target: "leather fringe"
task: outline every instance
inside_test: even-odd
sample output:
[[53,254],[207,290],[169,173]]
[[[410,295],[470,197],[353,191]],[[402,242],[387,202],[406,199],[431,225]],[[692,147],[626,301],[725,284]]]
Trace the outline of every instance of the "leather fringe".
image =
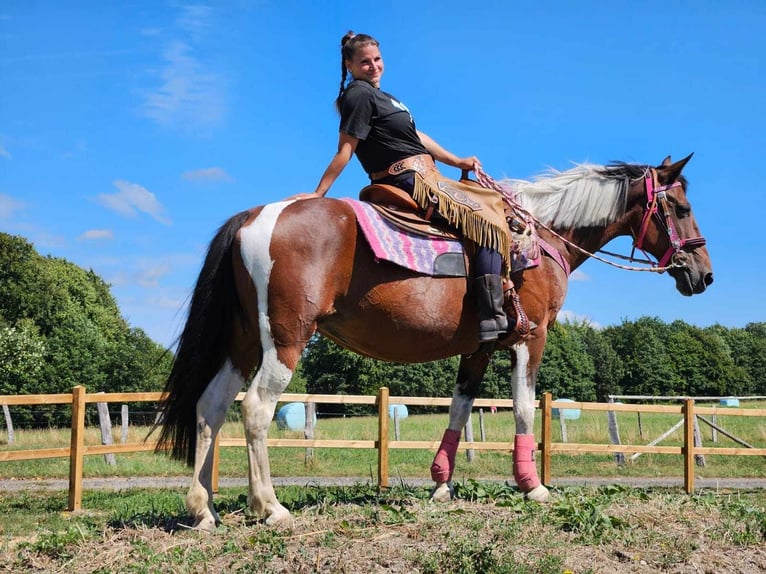
[[[503,275],[507,276],[511,267],[511,243],[510,234],[507,224],[503,226],[490,222],[487,216],[481,213],[488,208],[483,202],[481,210],[474,210],[458,202],[439,190],[437,178],[427,179],[416,172],[413,198],[424,211],[435,206],[438,212],[461,231],[464,236],[481,246],[495,250],[500,254],[503,262]],[[450,185],[458,185],[473,197],[473,191],[469,187],[450,180]],[[505,224],[505,219],[500,207],[500,220]]]

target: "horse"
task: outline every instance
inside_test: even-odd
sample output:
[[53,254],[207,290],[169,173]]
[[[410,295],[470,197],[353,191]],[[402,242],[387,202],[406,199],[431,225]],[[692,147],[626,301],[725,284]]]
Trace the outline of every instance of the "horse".
[[535,382],[548,332],[564,302],[569,273],[616,236],[634,236],[634,246],[657,259],[683,296],[702,293],[713,281],[711,262],[686,195],[687,182],[681,172],[691,156],[673,164],[668,156],[658,167],[617,162],[606,165],[579,164],[567,171],[547,173],[530,182],[515,182],[522,207],[537,219],[539,236],[559,255],[542,255],[538,266],[511,275],[521,304],[534,328],[525,337],[507,336],[489,349],[479,348],[477,311],[465,277],[434,277],[374,259],[347,201],[332,198],[290,199],[245,210],[226,221],[212,240],[191,297],[187,320],[182,330],[160,408],[158,448],[194,468],[185,504],[198,529],[212,530],[221,522],[213,506],[212,477],[213,445],[227,411],[243,387],[248,387],[241,403],[249,465],[248,507],[269,526],[289,520],[290,512],[277,501],[270,474],[266,438],[279,396],[285,390],[308,342],[317,331],[351,351],[386,361],[418,363],[460,355],[461,359],[449,413],[449,423],[431,469],[435,501],[449,497],[458,441],[493,351],[510,351],[515,429],[513,471],[516,482],[530,500],[545,501],[549,490],[540,483],[534,460]]

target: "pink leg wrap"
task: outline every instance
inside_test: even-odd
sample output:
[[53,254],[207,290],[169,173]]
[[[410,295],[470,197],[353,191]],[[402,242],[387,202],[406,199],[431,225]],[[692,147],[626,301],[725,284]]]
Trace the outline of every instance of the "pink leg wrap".
[[514,478],[517,484],[523,492],[529,492],[541,484],[540,480],[538,476],[534,459],[534,452],[536,445],[533,434],[520,435],[516,434],[514,440],[513,463]]
[[431,473],[432,479],[436,482],[447,482],[451,480],[453,471],[455,466],[455,458],[460,438],[460,431],[446,429],[444,433],[439,449],[435,457],[431,467]]

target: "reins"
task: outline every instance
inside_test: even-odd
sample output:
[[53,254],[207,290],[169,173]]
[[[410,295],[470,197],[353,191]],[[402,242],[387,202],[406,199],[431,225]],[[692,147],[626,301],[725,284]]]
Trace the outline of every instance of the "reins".
[[[500,193],[506,203],[515,211],[524,217],[528,226],[543,228],[567,245],[584,255],[606,264],[623,270],[662,273],[668,270],[686,266],[672,261],[674,255],[682,251],[684,246],[698,247],[705,244],[705,239],[700,237],[683,240],[679,238],[671,218],[666,199],[666,190],[682,185],[678,182],[668,186],[656,186],[656,171],[652,168],[648,170],[645,178],[647,195],[647,203],[638,238],[634,238],[633,249],[630,256],[618,254],[604,250],[597,250],[600,253],[638,263],[649,265],[649,267],[640,267],[625,265],[604,258],[577,245],[546,225],[519,204],[509,190],[500,185],[476,163],[473,170],[481,186],[493,189]],[[667,252],[658,263],[653,262],[643,248],[643,242],[652,216],[656,216],[668,234],[671,244]],[[634,255],[636,248],[645,254],[648,259],[636,259]],[[658,204],[662,206],[662,217],[659,213]],[[464,171],[464,177],[468,176]]]

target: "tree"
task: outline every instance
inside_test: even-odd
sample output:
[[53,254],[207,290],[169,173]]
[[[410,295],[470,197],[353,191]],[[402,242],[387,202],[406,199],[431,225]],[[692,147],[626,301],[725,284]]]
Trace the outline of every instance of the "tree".
[[557,323],[549,330],[545,353],[538,374],[538,386],[541,391],[548,391],[558,398],[570,398],[581,401],[593,401],[596,397],[594,381],[595,370],[592,359],[587,353],[585,344],[577,326],[567,323],[562,324]]
[[[0,233],[0,317],[3,330],[0,339],[3,343],[0,367],[2,392],[9,394],[24,394],[68,392],[74,385],[85,385],[90,392],[107,391],[160,390],[173,358],[139,329],[131,329],[120,313],[107,284],[91,270],[85,270],[63,259],[40,256],[25,238]],[[65,422],[68,414],[64,408],[39,409],[38,423]]]
[[605,402],[610,394],[623,394],[621,384],[624,373],[624,367],[621,359],[611,346],[606,336],[600,331],[595,329],[589,325],[581,325],[581,336],[587,353],[590,357],[594,368],[593,381],[596,400]]
[[668,352],[666,344],[668,327],[657,318],[643,317],[634,322],[624,321],[619,327],[607,327],[603,333],[623,363],[623,375],[620,382],[620,386],[626,394],[649,395],[676,395],[682,384],[673,366],[672,357]]

